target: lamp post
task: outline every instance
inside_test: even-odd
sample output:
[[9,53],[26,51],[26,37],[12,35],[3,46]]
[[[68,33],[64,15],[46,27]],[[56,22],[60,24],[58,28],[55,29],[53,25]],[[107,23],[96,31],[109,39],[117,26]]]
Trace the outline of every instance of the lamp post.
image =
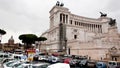
[[49,54],[50,49],[48,45],[46,49],[47,50],[47,54]]
[[67,52],[67,39],[65,39],[65,55]]
[[38,41],[35,41],[36,47],[34,48],[38,48]]
[[67,54],[70,55],[70,52],[71,46],[67,46]]
[[40,42],[38,41],[34,42],[36,43],[36,47],[35,48],[39,50],[40,53]]
[[85,40],[84,38],[85,41],[85,43],[87,39],[85,38],[87,38],[86,35],[87,30],[85,28],[84,32],[84,36]]

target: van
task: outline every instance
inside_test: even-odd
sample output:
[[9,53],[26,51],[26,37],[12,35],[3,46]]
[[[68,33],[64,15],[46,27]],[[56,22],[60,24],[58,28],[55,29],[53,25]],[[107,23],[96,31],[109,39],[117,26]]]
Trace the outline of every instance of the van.
[[109,61],[108,64],[108,68],[120,68],[120,62],[116,61]]

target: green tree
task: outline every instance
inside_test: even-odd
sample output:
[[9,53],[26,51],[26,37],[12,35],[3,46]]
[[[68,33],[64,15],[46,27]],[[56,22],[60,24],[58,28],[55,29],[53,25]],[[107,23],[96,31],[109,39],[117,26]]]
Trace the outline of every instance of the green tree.
[[37,38],[38,37],[34,34],[23,34],[19,36],[19,39],[23,41],[21,42],[24,43],[25,47],[25,49],[31,48],[31,45],[34,44]]
[[45,37],[39,37],[38,36],[37,41],[46,41],[48,39]]
[[6,31],[5,31],[1,29],[0,30],[0,42],[1,44],[2,36],[2,35],[6,34]]
[[38,41],[38,43],[39,47],[38,47],[40,51],[41,41],[46,41],[48,39],[45,37],[38,37],[36,41]]

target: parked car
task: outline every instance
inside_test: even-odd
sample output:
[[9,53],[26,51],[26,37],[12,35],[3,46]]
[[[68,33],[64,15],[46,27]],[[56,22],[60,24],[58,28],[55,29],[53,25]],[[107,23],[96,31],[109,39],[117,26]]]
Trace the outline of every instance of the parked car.
[[8,53],[0,53],[0,59],[7,58],[11,57],[10,56],[10,54]]
[[21,65],[16,66],[16,68],[30,68],[31,63],[29,62],[24,62],[26,63],[22,63]]
[[47,68],[50,64],[49,63],[45,63],[35,62],[28,62],[26,63],[27,62],[15,65],[14,66],[13,68]]
[[42,61],[46,61],[47,57],[48,56],[42,55],[40,55],[38,59],[38,60]]
[[76,59],[72,59],[69,64],[71,65],[69,66],[76,66],[78,62],[78,60]]
[[60,58],[58,57],[52,56],[48,56],[48,62],[53,63],[60,62]]
[[0,66],[3,64],[12,60],[15,60],[11,58],[3,58],[5,59],[1,59],[0,64]]
[[16,60],[12,60],[12,61],[7,62],[3,64],[3,67],[5,68],[9,68],[10,65],[17,62]]
[[50,65],[46,68],[70,68],[70,65],[65,63],[56,63],[54,64]]
[[25,55],[21,54],[12,54],[11,58],[14,58],[16,60],[22,60],[22,57]]
[[64,63],[70,64],[70,61],[73,59],[71,58],[65,58],[64,61]]
[[81,67],[89,67],[86,65],[89,65],[88,60],[83,60],[79,61],[79,64],[77,64]]
[[31,64],[31,68],[46,68],[51,64],[47,63],[38,63],[34,64]]
[[39,55],[35,55],[33,58],[33,61],[38,61],[39,57]]
[[120,62],[116,61],[109,61],[108,64],[108,68],[120,68]]
[[96,68],[96,61],[90,60],[88,61],[87,62],[87,68]]
[[11,67],[14,68],[23,68],[25,67],[21,65],[24,63],[17,63],[19,64],[15,64],[15,65]]
[[96,64],[96,68],[107,68],[107,63],[103,62],[97,62]]

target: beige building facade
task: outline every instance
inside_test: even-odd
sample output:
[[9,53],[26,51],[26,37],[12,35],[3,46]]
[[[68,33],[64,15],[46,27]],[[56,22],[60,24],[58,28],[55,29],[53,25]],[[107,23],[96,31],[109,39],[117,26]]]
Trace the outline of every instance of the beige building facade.
[[107,58],[107,54],[109,53],[109,49],[111,49],[113,47],[117,48],[118,52],[120,49],[120,34],[118,32],[116,20],[111,18],[107,17],[107,14],[101,13],[101,16],[99,18],[93,19],[95,18],[90,18],[77,15],[71,13],[68,8],[64,7],[63,4],[57,3],[56,4],[52,9],[51,9],[49,13],[50,13],[50,28],[41,35],[47,38],[47,42],[46,40],[41,47],[41,48],[49,51],[53,51],[66,50],[67,54],[76,55],[88,56],[89,58],[94,59],[102,59]]

